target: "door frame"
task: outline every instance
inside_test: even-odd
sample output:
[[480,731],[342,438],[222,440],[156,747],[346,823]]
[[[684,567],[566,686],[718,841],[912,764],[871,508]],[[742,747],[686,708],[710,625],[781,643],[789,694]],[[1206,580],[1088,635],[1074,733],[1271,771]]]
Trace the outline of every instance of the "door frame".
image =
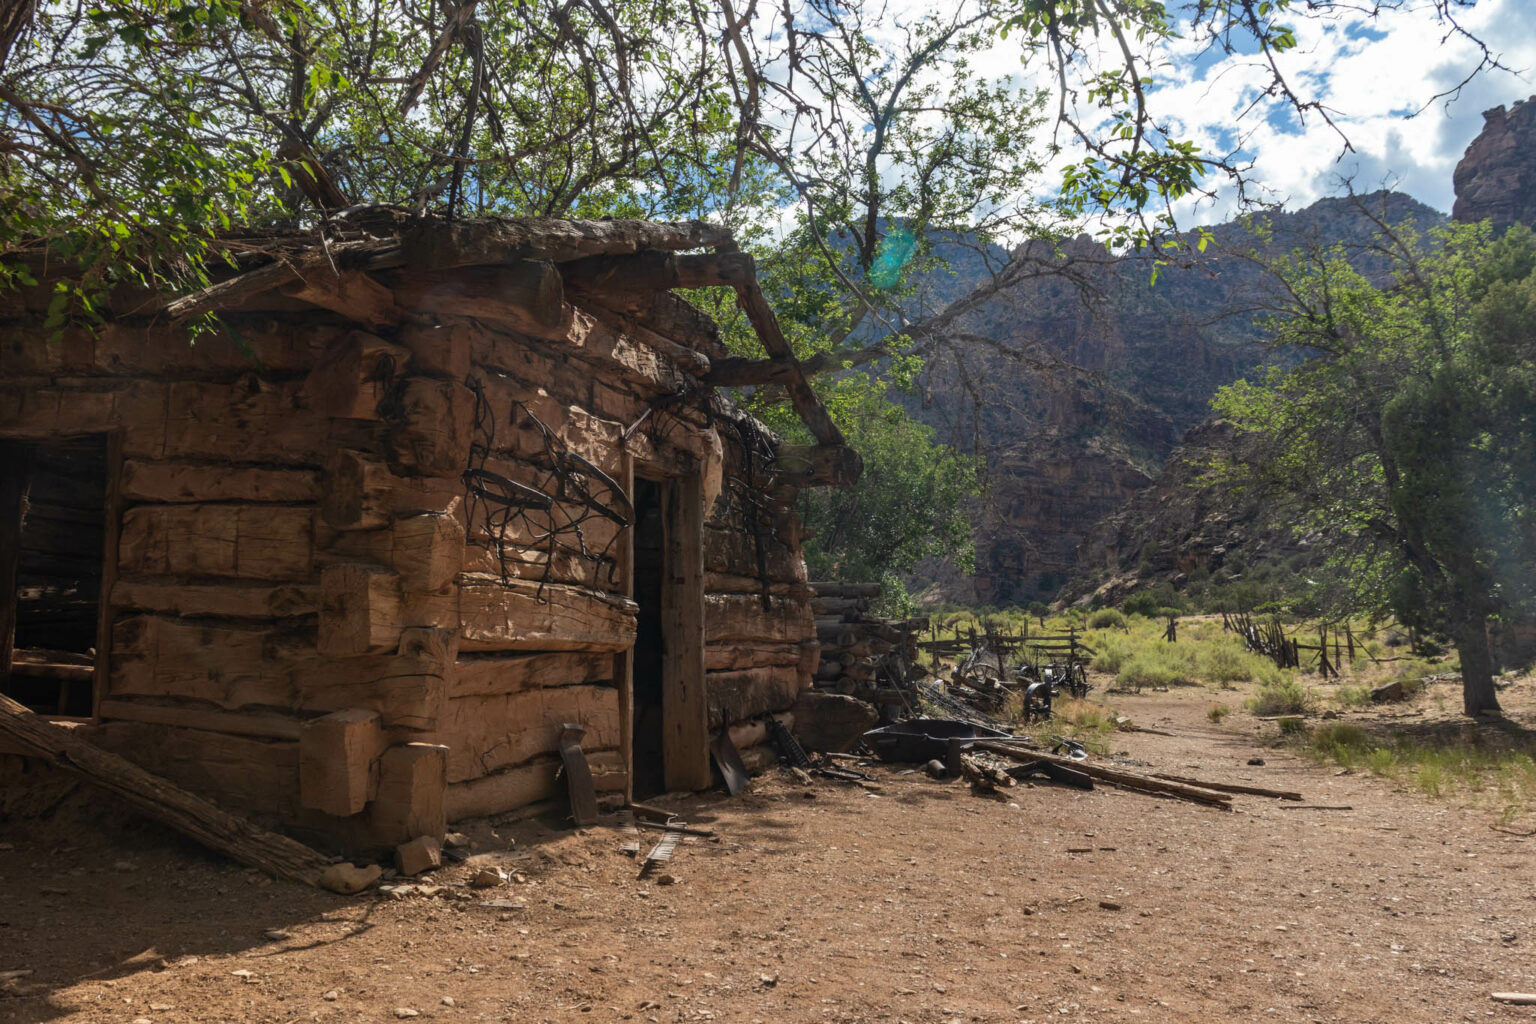
[[[663,653],[662,747],[664,784],[668,791],[694,791],[708,788],[712,782],[709,755],[708,700],[704,650],[704,491],[701,471],[677,475],[648,464],[639,464],[626,452],[621,484],[633,495],[636,475],[656,483],[660,494],[663,530],[662,627]],[[618,656],[621,757],[626,769],[626,801],[633,801],[634,765],[634,653],[632,647]],[[625,593],[634,600],[634,526],[627,531],[621,554]]]

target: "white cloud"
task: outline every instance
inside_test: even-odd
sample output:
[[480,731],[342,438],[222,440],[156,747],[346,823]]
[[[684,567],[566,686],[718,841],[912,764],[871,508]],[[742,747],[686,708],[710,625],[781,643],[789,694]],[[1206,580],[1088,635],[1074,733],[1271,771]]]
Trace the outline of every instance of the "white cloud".
[[[1390,185],[1446,212],[1453,202],[1452,172],[1467,145],[1481,129],[1483,109],[1520,100],[1536,89],[1529,77],[1494,70],[1478,77],[1453,100],[1426,104],[1439,92],[1454,88],[1479,58],[1473,43],[1452,35],[1423,6],[1382,16],[1369,34],[1352,33],[1343,21],[1297,20],[1298,48],[1281,56],[1280,68],[1299,92],[1325,105],[1338,130],[1313,111],[1301,123],[1279,99],[1266,97],[1239,119],[1269,75],[1252,57],[1233,56],[1203,68],[1203,73],[1157,87],[1152,97],[1158,108],[1209,151],[1222,154],[1235,126],[1242,135],[1244,154],[1252,159],[1252,178],[1268,192],[1267,198],[1295,207],[1341,191],[1346,178],[1360,191]],[[1467,29],[1490,44],[1504,64],[1518,72],[1536,68],[1536,7],[1527,0],[1484,0],[1462,18]],[[1230,214],[1235,197],[1225,188],[1217,204],[1181,211],[1199,221],[1218,220]],[[1189,44],[1170,47],[1168,75],[1192,66]]]

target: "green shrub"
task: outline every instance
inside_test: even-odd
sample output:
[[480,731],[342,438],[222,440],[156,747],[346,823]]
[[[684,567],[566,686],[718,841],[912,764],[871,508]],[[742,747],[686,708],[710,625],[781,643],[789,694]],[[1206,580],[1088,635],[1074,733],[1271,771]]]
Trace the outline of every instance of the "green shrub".
[[1337,692],[1337,698],[1340,704],[1345,707],[1361,707],[1371,705],[1371,688],[1364,686],[1342,686]]
[[1252,712],[1259,715],[1281,715],[1302,714],[1308,711],[1313,703],[1313,694],[1293,678],[1282,678],[1276,681],[1261,683],[1254,696],[1247,701],[1247,705]]
[[1329,751],[1339,748],[1358,750],[1371,746],[1371,742],[1365,730],[1358,725],[1341,722],[1326,722],[1318,726],[1312,733],[1312,745],[1321,750]]
[[1107,634],[1097,639],[1092,645],[1098,650],[1090,666],[1097,670],[1111,674],[1118,674],[1135,650],[1129,639],[1118,635]]
[[1199,646],[1198,662],[1200,675],[1209,682],[1222,686],[1227,686],[1233,683],[1250,681],[1263,672],[1265,665],[1273,665],[1262,657],[1248,652],[1237,637],[1226,636]]
[[1208,709],[1207,716],[1212,723],[1220,723],[1231,711],[1230,707],[1218,703],[1213,705]]
[[1139,593],[1130,596],[1123,603],[1124,612],[1129,615],[1138,615],[1146,617],[1155,617],[1160,603],[1152,593]]
[[1196,682],[1196,674],[1185,646],[1158,643],[1138,649],[1117,674],[1121,685],[1140,689],[1144,687],[1164,688],[1179,685],[1187,685]]
[[1126,618],[1121,612],[1113,608],[1102,608],[1091,613],[1087,619],[1087,627],[1093,629],[1126,629]]

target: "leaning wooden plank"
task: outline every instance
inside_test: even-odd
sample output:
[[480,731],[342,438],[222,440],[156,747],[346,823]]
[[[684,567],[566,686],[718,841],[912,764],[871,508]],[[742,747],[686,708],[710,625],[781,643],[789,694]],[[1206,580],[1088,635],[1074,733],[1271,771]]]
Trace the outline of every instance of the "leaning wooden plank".
[[111,793],[136,810],[245,865],[288,879],[315,886],[330,860],[307,846],[263,829],[173,785],[125,759],[101,749],[44,720],[13,700],[0,695],[0,733],[35,757],[41,758]]
[[1024,762],[1044,762],[1058,764],[1122,787],[1167,795],[1230,810],[1231,795],[1180,783],[1155,778],[1151,776],[1110,768],[1087,761],[1079,761],[1046,753],[1041,751],[1011,746],[1000,742],[980,741],[970,745],[970,749],[986,751]]

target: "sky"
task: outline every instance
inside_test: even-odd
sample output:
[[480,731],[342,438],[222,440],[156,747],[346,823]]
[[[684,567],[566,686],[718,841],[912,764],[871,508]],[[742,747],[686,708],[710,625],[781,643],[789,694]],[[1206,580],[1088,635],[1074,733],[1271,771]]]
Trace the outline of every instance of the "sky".
[[[1240,114],[1267,76],[1250,57],[1199,57],[1188,44],[1171,47],[1153,99],[1161,111],[1210,152],[1226,152],[1238,139],[1231,126],[1240,124],[1242,154],[1253,160],[1253,179],[1269,193],[1265,198],[1295,208],[1344,190],[1348,178],[1357,192],[1392,187],[1446,213],[1454,201],[1452,174],[1466,147],[1483,128],[1483,110],[1536,95],[1536,3],[1531,0],[1484,0],[1458,16],[1465,26],[1485,41],[1514,73],[1494,70],[1479,75],[1453,99],[1429,103],[1434,94],[1454,88],[1478,59],[1473,45],[1461,39],[1444,40],[1447,29],[1423,8],[1381,16],[1370,29],[1294,18],[1299,46],[1281,57],[1281,69],[1293,84],[1325,104],[1354,151],[1346,151],[1343,137],[1315,115],[1302,124],[1284,104],[1270,103],[1239,120]],[[1232,195],[1191,212],[1200,221],[1220,220],[1231,212]]]

